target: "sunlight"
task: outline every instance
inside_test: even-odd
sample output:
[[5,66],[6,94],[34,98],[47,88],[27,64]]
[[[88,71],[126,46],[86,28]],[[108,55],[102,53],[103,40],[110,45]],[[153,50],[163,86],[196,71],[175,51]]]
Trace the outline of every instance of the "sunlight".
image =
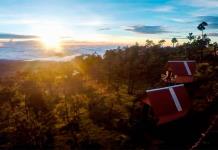
[[40,36],[40,39],[43,45],[46,49],[47,50],[51,50],[51,49],[55,51],[56,52],[57,50],[57,52],[61,51],[62,47],[61,49],[61,41],[59,37],[52,35],[44,35]]
[[48,22],[40,25],[38,24],[33,26],[33,31],[39,38],[40,43],[41,43],[44,48],[46,52],[63,53],[62,41],[61,37],[66,34],[65,33],[64,26],[63,28],[60,24],[53,22]]

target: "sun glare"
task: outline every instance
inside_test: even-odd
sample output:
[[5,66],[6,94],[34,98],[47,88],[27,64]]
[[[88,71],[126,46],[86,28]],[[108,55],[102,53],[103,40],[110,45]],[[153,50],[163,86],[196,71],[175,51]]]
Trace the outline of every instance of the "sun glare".
[[55,52],[60,52],[62,51],[61,44],[61,39],[58,37],[54,35],[42,35],[44,36],[40,36],[40,39],[43,45],[46,49],[47,50],[53,50]]
[[44,48],[46,52],[63,53],[62,42],[61,44],[62,40],[61,37],[65,34],[65,30],[64,29],[60,24],[53,22],[47,22],[49,23],[44,23],[39,25],[39,24],[33,26],[33,33],[35,33],[35,35],[38,35],[40,43],[41,43]]

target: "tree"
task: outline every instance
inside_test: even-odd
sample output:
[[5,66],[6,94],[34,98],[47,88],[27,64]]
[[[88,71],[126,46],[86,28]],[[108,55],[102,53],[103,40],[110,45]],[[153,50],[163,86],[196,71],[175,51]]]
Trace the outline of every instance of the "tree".
[[195,36],[194,37],[193,33],[189,33],[187,37],[187,38],[189,41],[189,43],[193,42],[191,41],[194,40]]
[[204,45],[204,47],[208,46],[210,44],[211,40],[212,39],[208,38],[207,34],[204,34],[203,37],[204,41],[203,39]]
[[204,55],[203,51],[210,43],[211,39],[206,36],[208,35],[204,34],[203,33],[201,40],[200,37],[197,41],[199,42],[200,50],[201,50],[200,53],[200,58],[202,62]]
[[173,37],[175,38],[172,38],[171,43],[172,41],[173,47],[176,45],[174,44],[178,42],[177,38]]
[[146,40],[146,44],[145,45],[146,47],[150,47],[154,46],[154,42],[151,40]]
[[162,47],[166,41],[164,40],[160,40],[158,43],[159,46]]
[[203,31],[207,28],[205,27],[209,25],[205,22],[200,23],[197,27],[197,29],[201,31],[202,33],[202,40],[204,35],[203,32]]
[[[195,37],[193,34],[194,33],[189,33],[187,37],[188,41],[189,39],[189,44],[188,42],[189,46],[190,50],[191,48],[191,44],[193,39],[194,41]],[[189,54],[190,56],[190,51],[188,55],[187,49],[187,47],[185,53],[187,59]]]
[[214,51],[214,56],[216,56],[216,52],[218,47],[218,43],[216,42],[213,43]]

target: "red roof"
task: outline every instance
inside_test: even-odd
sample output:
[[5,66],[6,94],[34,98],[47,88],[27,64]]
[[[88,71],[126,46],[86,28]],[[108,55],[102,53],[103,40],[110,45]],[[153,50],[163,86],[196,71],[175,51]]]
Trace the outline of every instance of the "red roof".
[[185,116],[187,112],[188,112],[190,107],[190,103],[186,89],[185,89],[183,84],[179,85],[178,85],[167,87],[149,90],[146,91],[148,96],[143,102],[151,106],[154,112],[156,118],[157,117],[159,119],[158,124],[163,124],[172,121],[181,117]]
[[195,73],[196,69],[196,62],[194,60],[190,60],[186,61],[186,60],[184,61],[168,61],[167,66],[172,69],[173,74],[180,76],[191,76]]

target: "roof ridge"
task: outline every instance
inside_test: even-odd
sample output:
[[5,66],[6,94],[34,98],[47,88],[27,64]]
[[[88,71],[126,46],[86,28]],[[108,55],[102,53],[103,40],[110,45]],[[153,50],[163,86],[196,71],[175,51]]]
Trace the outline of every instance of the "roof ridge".
[[197,62],[194,60],[170,60],[172,61],[167,61],[170,62]]
[[146,92],[150,92],[162,90],[176,87],[184,86],[184,84],[177,84],[179,85],[167,86],[169,87],[156,88],[154,89],[146,90]]

